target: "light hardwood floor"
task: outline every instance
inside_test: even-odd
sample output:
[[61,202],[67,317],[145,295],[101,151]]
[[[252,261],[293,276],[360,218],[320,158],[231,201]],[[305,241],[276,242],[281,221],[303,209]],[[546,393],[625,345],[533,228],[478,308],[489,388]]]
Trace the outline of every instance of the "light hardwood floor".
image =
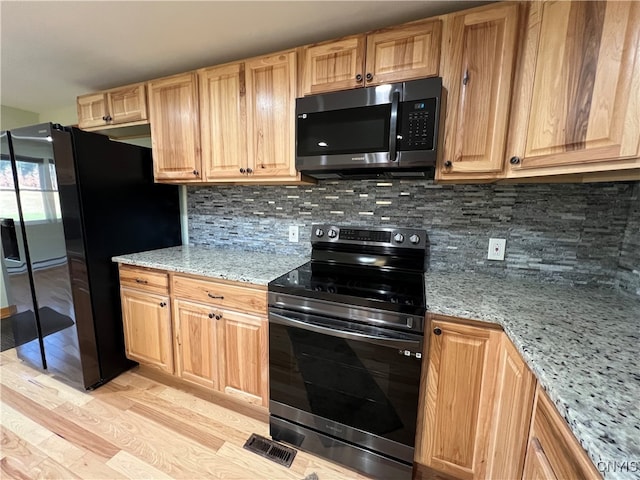
[[269,436],[264,412],[247,409],[232,410],[188,392],[159,382],[138,370],[129,371],[91,393],[78,391],[22,363],[13,349],[0,353],[0,478],[14,479],[201,479],[208,478],[239,480],[299,480],[315,472],[319,480],[342,479],[364,480],[368,478],[299,450],[292,466],[288,469],[241,448],[251,433]]

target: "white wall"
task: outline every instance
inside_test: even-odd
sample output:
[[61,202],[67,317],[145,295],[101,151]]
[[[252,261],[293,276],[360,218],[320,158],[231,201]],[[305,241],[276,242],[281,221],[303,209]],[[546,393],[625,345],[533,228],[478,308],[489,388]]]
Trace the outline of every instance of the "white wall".
[[0,130],[7,130],[39,123],[39,114],[37,113],[19,109],[3,105],[0,105]]
[[66,126],[76,125],[78,121],[77,114],[77,107],[75,102],[71,105],[51,110],[41,111],[39,115],[39,122],[42,123],[48,122],[57,123]]

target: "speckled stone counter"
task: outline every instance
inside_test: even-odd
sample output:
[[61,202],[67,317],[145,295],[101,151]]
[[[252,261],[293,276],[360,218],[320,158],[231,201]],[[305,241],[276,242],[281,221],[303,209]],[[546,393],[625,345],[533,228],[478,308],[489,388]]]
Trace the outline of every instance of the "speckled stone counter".
[[114,262],[137,266],[146,267],[236,281],[263,285],[296,267],[306,262],[309,258],[292,255],[281,255],[225,249],[188,246],[180,246],[113,257]]
[[[640,478],[640,301],[607,289],[588,288],[497,278],[468,272],[451,274],[428,272],[425,277],[428,310],[434,313],[498,323],[502,326],[595,464],[607,479]],[[630,467],[613,471],[613,462],[626,462]]]

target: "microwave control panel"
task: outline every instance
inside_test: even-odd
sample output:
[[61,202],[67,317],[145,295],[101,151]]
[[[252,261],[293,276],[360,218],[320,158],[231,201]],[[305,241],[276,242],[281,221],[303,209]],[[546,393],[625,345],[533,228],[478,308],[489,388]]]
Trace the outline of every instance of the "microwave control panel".
[[429,98],[429,99],[406,101],[401,103],[400,110],[398,144],[398,150],[433,150],[434,146],[435,136],[436,98]]

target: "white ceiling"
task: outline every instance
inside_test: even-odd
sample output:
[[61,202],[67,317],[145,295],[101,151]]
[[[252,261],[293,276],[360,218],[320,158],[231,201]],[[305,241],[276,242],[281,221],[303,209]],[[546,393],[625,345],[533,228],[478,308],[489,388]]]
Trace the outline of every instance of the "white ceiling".
[[465,1],[129,1],[14,1],[0,0],[1,104],[35,112],[40,112],[74,105],[77,95],[252,56],[434,15],[463,9],[485,2]]

